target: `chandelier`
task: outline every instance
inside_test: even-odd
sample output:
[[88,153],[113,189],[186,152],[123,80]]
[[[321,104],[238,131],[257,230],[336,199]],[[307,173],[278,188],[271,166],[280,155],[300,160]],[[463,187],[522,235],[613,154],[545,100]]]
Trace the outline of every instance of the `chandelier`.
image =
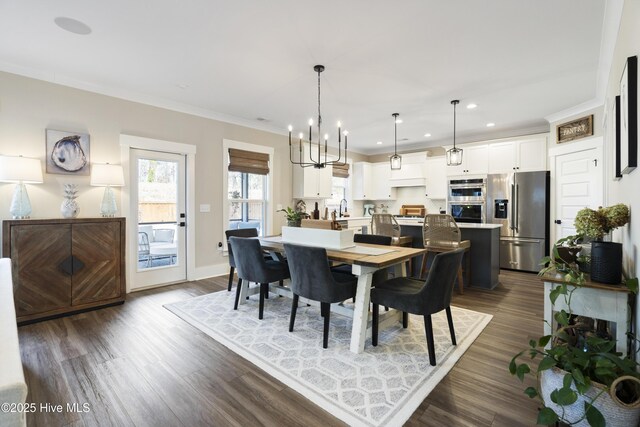
[[446,153],[446,160],[448,166],[457,166],[462,164],[463,150],[455,147],[455,143],[456,129],[456,106],[459,102],[459,100],[452,100],[451,103],[454,108],[454,119],[453,124],[454,122],[453,143],[453,148],[448,150]]
[[[315,65],[313,69],[318,73],[318,106],[317,129],[317,154],[315,158],[313,154],[314,150],[312,140],[312,133],[313,119],[309,119],[309,132],[308,136],[309,148],[309,161],[304,160],[303,151],[303,132],[299,133],[298,149],[299,153],[298,161],[294,160],[295,142],[292,144],[292,134],[293,128],[290,124],[288,128],[289,136],[290,162],[295,165],[299,165],[302,167],[313,167],[319,169],[334,165],[339,166],[345,166],[347,162],[347,139],[348,131],[342,132],[340,121],[337,123],[338,131],[338,156],[337,160],[328,160],[328,143],[329,135],[324,133],[324,144],[321,143],[322,135],[321,96],[321,88],[320,75],[326,68],[322,65]],[[344,150],[342,148],[341,134],[344,134]],[[343,156],[344,151],[344,160],[342,160]]]
[[397,129],[398,119],[399,113],[393,113],[392,116],[394,119],[394,155],[390,157],[390,166],[391,170],[400,170],[401,168],[402,157],[397,154]]

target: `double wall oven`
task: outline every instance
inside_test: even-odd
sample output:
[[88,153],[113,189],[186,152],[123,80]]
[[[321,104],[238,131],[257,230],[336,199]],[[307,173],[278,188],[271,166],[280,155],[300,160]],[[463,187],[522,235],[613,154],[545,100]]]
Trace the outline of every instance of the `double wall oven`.
[[486,222],[486,178],[482,177],[476,178],[457,178],[449,180],[448,195],[448,206],[449,212],[457,222],[466,223],[482,223]]

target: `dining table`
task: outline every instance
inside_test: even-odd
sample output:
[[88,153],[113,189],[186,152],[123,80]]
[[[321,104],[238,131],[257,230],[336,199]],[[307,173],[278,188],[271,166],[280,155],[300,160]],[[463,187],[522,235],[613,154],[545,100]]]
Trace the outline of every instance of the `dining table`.
[[[395,267],[397,274],[403,276],[407,275],[406,262],[412,258],[424,254],[427,249],[395,246],[388,246],[358,243],[351,247],[340,249],[333,249],[327,248],[327,256],[330,261],[352,265],[352,274],[358,277],[355,301],[353,308],[353,316],[350,346],[350,351],[354,353],[362,353],[364,349],[369,321],[370,294],[373,274],[380,269]],[[284,242],[281,236],[259,237],[262,248],[273,252],[284,253]]]

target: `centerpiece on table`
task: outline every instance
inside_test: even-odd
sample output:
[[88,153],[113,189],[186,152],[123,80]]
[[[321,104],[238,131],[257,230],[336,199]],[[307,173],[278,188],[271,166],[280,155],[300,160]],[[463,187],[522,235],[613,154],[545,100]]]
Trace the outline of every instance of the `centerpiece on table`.
[[606,208],[601,207],[596,210],[585,208],[577,212],[574,224],[577,232],[586,237],[593,239],[591,245],[591,252],[590,273],[592,281],[611,284],[619,284],[622,280],[622,244],[605,240],[605,236],[610,239],[610,231],[625,225],[630,221],[629,208],[623,204],[617,204]]
[[290,206],[285,209],[281,209],[277,212],[284,212],[287,220],[287,226],[292,227],[301,227],[301,220],[307,215],[301,211],[293,210]]

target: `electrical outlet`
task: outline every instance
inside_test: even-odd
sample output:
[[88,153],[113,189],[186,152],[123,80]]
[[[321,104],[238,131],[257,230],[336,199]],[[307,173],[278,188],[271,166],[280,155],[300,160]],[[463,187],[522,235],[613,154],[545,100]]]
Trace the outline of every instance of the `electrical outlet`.
[[210,204],[200,204],[199,209],[201,213],[207,213],[211,211],[211,208]]

